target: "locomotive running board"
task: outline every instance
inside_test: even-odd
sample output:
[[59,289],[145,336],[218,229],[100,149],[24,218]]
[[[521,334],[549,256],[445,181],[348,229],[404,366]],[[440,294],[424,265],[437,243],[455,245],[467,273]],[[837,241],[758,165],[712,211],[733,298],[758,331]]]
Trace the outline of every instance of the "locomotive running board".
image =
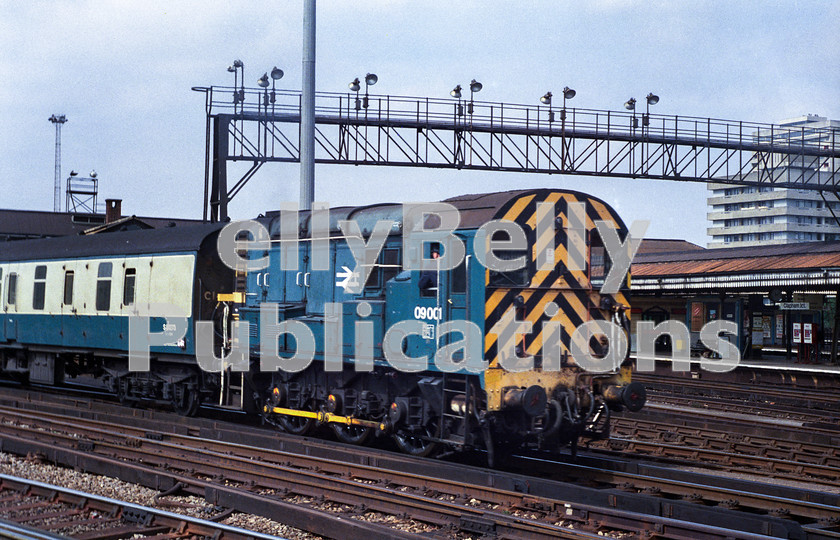
[[277,407],[270,408],[266,406],[263,411],[283,415],[314,419],[319,423],[338,423],[350,426],[358,426],[371,428],[385,431],[388,429],[385,423],[367,420],[363,420],[352,417],[342,416],[332,413],[324,411],[306,411]]

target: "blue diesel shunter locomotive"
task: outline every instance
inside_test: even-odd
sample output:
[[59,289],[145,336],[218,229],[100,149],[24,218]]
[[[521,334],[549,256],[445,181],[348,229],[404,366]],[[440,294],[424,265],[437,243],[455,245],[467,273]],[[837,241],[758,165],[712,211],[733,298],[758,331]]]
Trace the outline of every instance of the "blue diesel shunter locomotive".
[[[624,278],[617,294],[602,295],[599,291],[611,264],[594,223],[607,222],[623,241],[628,230],[610,206],[597,199],[577,192],[554,190],[527,190],[457,197],[444,201],[458,210],[459,224],[455,232],[467,252],[461,265],[446,271],[401,271],[407,257],[419,255],[404,252],[403,206],[394,204],[330,210],[329,255],[332,271],[314,270],[312,215],[302,212],[294,222],[276,215],[269,223],[271,248],[258,256],[268,255],[268,267],[249,276],[246,305],[240,309],[241,318],[250,322],[252,359],[267,355],[258,345],[261,303],[277,304],[276,321],[295,320],[308,326],[314,339],[314,360],[304,371],[263,373],[253,381],[269,391],[262,408],[266,419],[289,432],[307,434],[319,424],[328,424],[342,442],[362,444],[375,434],[391,434],[402,451],[424,456],[443,446],[495,450],[534,442],[549,448],[576,443],[580,436],[603,437],[608,435],[610,409],[640,409],[646,399],[643,386],[631,382],[628,362],[607,373],[587,373],[570,355],[575,328],[591,320],[612,321],[626,332],[629,326],[628,280]],[[520,226],[528,242],[525,250],[501,252],[502,258],[525,257],[525,267],[502,273],[479,265],[474,240],[479,227],[492,220],[501,220]],[[478,373],[467,369],[441,370],[432,360],[440,348],[458,339],[458,333],[439,334],[445,322],[467,319],[480,329],[480,343],[486,367]],[[363,240],[368,241],[378,222],[390,223],[388,235],[365,283],[351,293],[346,285],[355,263],[347,238],[348,232],[339,226],[341,221],[354,221]],[[419,329],[396,340],[405,357],[427,359],[424,368],[405,373],[387,362],[385,347],[389,331],[406,320],[420,320]],[[506,315],[530,324],[531,332],[517,336],[513,346],[500,345],[494,328]],[[567,234],[572,227],[570,207],[577,209],[579,247],[585,259],[578,269],[568,263]],[[555,242],[536,241],[538,206],[550,205]],[[281,263],[283,237],[299,236],[297,268],[285,270]],[[500,360],[503,353],[512,349],[517,357],[533,360],[534,369],[510,372]],[[329,351],[338,349],[345,365],[340,372],[325,370],[323,362]],[[554,245],[550,270],[540,265],[537,246]],[[295,340],[283,335],[277,347],[281,356],[295,354]],[[592,338],[591,353],[603,356],[608,345]],[[424,243],[423,259],[432,260],[439,246]],[[373,358],[364,370],[356,369],[366,355]],[[368,351],[360,351],[362,339],[372,342]],[[549,328],[558,339],[549,347]]]

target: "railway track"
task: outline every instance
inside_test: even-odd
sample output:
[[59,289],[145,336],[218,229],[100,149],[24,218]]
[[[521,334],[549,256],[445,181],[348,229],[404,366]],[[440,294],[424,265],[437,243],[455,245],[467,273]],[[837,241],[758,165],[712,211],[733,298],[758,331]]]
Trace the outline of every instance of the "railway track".
[[789,441],[781,441],[763,437],[740,437],[726,431],[686,427],[675,424],[638,421],[631,418],[614,418],[612,424],[613,434],[609,440],[595,442],[587,447],[598,452],[678,463],[690,462],[703,467],[797,481],[805,481],[834,488],[840,485],[840,449],[834,445],[806,444]]
[[706,373],[697,373],[701,377],[696,379],[675,374],[666,374],[634,373],[634,380],[644,384],[652,397],[673,396],[718,401],[724,403],[747,403],[756,410],[764,410],[769,407],[776,410],[783,410],[789,413],[807,415],[820,415],[826,417],[840,418],[840,393],[837,388],[825,387],[816,388],[812,387],[777,386],[755,381],[750,382],[721,380],[711,377],[702,377]]
[[814,444],[821,446],[840,446],[840,426],[792,421],[784,418],[758,417],[736,413],[723,413],[707,409],[679,407],[656,403],[650,403],[641,411],[628,415],[618,414],[612,418],[619,421],[626,419],[638,421],[641,426],[672,425],[717,433],[725,433],[727,440],[739,441],[745,438],[753,438],[766,441],[767,446],[797,444],[803,445]]
[[[67,409],[69,400],[61,404],[23,400],[0,411],[5,420],[0,426],[3,448],[20,452],[36,449],[51,460],[106,474],[120,469],[122,478],[165,490],[179,484],[185,492],[203,494],[210,502],[227,506],[246,505],[248,511],[277,519],[280,512],[287,524],[334,537],[338,531],[321,509],[326,506],[336,509],[343,532],[376,537],[395,537],[395,531],[357,519],[367,515],[413,517],[429,526],[428,534],[492,534],[526,537],[585,537],[601,532],[651,533],[674,538],[749,538],[761,536],[823,538],[837,537],[835,519],[840,513],[837,496],[793,490],[769,490],[753,483],[739,483],[734,488],[705,476],[618,461],[597,464],[561,464],[542,460],[512,459],[511,464],[529,473],[519,476],[438,461],[419,460],[369,449],[281,436],[267,431],[198,419],[162,420],[171,416],[82,402],[72,418],[47,409]],[[222,441],[248,440],[248,445]]]
[[[17,444],[34,445],[47,459],[74,456],[89,466],[93,460],[110,466],[110,472],[117,468],[141,474],[158,471],[158,476],[176,482],[185,493],[204,493],[212,503],[227,506],[236,505],[246,498],[249,509],[279,505],[286,512],[293,506],[329,506],[345,519],[373,513],[413,519],[428,525],[431,533],[493,534],[521,538],[588,538],[597,536],[596,531],[576,531],[568,526],[596,512],[596,508],[584,507],[575,511],[556,501],[539,497],[523,497],[521,493],[489,487],[479,488],[457,481],[384,469],[374,466],[350,465],[326,458],[317,458],[182,436],[145,432],[143,436],[118,434],[119,427],[91,420],[69,420],[57,414],[48,422],[43,414],[17,414],[15,426],[0,424],[4,446]],[[643,520],[641,516],[612,511],[599,517],[596,529],[610,531],[609,522]],[[382,525],[361,521],[365,534],[383,537],[416,537],[386,529]],[[663,527],[662,520],[646,519],[651,528]],[[689,524],[681,524],[694,533],[705,528]],[[0,418],[9,418],[9,410],[0,410]]]
[[661,404],[667,405],[672,408],[684,408],[701,409],[752,416],[759,420],[763,418],[778,419],[784,419],[799,423],[818,425],[832,426],[836,429],[840,429],[840,414],[829,412],[822,412],[809,409],[788,408],[770,403],[765,404],[750,402],[735,398],[730,398],[676,395],[659,391],[654,388],[648,390],[648,402],[645,406]]
[[[268,540],[274,537],[217,523],[213,520],[205,520],[164,511],[31,480],[0,474],[0,536],[21,539],[54,539],[71,537],[84,540],[149,537],[176,539],[211,538],[218,540]],[[225,518],[228,514],[224,513],[214,517],[218,520]]]

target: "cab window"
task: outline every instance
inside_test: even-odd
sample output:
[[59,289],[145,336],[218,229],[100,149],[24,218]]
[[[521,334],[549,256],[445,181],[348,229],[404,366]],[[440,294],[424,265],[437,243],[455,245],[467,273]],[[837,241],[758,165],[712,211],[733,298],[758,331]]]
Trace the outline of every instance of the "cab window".
[[[529,263],[528,250],[497,250],[493,251],[494,255],[501,260],[514,260],[524,256],[527,263],[522,268],[505,272],[501,272],[493,270],[489,270],[489,285],[496,287],[525,286],[529,285]],[[505,231],[499,230],[494,232],[492,239],[495,241],[510,241],[510,235]]]
[[596,245],[590,247],[589,275],[590,283],[593,288],[600,288],[604,283],[605,279],[611,268],[611,262],[607,251],[603,245]]

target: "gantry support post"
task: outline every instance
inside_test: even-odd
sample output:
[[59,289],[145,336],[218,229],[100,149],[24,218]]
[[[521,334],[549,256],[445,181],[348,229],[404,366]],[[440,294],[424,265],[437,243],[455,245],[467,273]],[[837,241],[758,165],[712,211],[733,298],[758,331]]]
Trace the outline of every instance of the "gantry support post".
[[228,217],[227,172],[229,127],[230,127],[230,115],[217,115],[214,120],[213,133],[212,183],[209,203],[210,207],[210,222],[225,221]]

